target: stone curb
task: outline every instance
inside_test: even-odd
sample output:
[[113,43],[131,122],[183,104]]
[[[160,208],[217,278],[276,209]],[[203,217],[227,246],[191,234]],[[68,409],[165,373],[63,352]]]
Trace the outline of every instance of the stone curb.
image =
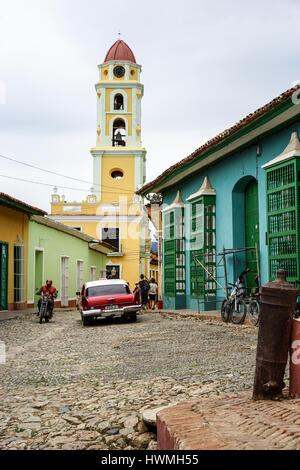
[[[205,314],[199,313],[201,314],[189,313],[182,313],[179,309],[178,311],[168,310],[163,310],[147,311],[146,309],[145,313],[176,316],[184,318],[191,318],[195,319],[199,321],[215,321],[223,323],[221,317],[221,313],[212,315],[213,314]],[[238,327],[243,326],[248,325],[246,326],[251,326],[247,318],[246,318],[243,324],[241,325],[236,325],[230,322],[228,322],[230,325]]]

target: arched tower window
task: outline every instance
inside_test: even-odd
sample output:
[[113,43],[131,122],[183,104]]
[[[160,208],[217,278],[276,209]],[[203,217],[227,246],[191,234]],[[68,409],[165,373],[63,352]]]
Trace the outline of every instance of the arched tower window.
[[120,94],[116,94],[114,98],[114,110],[124,110],[124,99],[123,95]]
[[117,119],[113,124],[113,134],[112,145],[115,146],[126,146],[126,127],[125,122],[121,119]]

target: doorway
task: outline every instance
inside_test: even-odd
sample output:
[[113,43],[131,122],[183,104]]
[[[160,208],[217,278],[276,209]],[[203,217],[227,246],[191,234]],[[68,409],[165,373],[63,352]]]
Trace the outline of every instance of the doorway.
[[[258,182],[254,177],[249,175],[242,178],[235,184],[232,195],[233,233],[233,248],[253,248],[257,245],[258,259],[259,257],[259,215],[258,192]],[[244,271],[248,268],[252,271],[248,272],[246,277],[247,281],[247,287],[251,289],[256,287],[255,278],[257,274],[256,250],[251,250],[234,255],[232,262],[234,280]]]
[[7,310],[8,308],[8,246],[9,248],[8,243],[2,242],[0,242],[0,311],[3,310]]
[[68,298],[69,278],[68,269],[69,259],[68,257],[62,257],[61,260],[61,307],[68,307]]
[[[252,179],[248,184],[245,190],[245,247],[253,247],[257,246],[257,251],[259,254],[259,217],[258,194],[258,184],[256,180]],[[257,286],[254,280],[257,274],[256,252],[253,250],[246,252],[246,267],[251,270],[247,275],[247,284],[248,288],[253,288]]]
[[43,251],[41,250],[35,250],[35,276],[34,283],[35,281],[34,300],[34,306],[36,307],[38,304],[38,300],[39,300],[38,296],[35,295],[36,290],[41,288],[43,284]]

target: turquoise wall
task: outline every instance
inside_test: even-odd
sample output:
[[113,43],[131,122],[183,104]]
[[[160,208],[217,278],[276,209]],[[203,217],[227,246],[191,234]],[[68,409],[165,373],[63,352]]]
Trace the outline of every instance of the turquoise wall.
[[69,256],[69,299],[76,299],[77,260],[83,260],[83,282],[91,281],[91,274],[90,270],[91,266],[96,266],[96,279],[99,278],[100,270],[106,270],[106,255],[89,248],[87,242],[76,237],[30,220],[29,225],[29,240],[28,263],[28,304],[37,299],[34,295],[35,291],[35,281],[34,277],[35,267],[35,248],[40,248],[44,250],[43,284],[48,279],[52,279],[53,283],[58,290],[58,300],[60,299],[61,287],[61,256]]
[[[163,191],[163,199],[164,207],[171,204],[175,198],[179,189],[185,203],[189,196],[199,190],[203,182],[205,175],[209,177],[212,186],[216,191],[216,240],[217,252],[222,251],[223,243],[226,248],[238,248],[244,246],[245,225],[244,212],[244,201],[243,190],[252,176],[258,180],[259,215],[260,243],[260,260],[261,280],[262,284],[269,282],[268,263],[268,253],[265,234],[267,232],[266,205],[265,170],[260,167],[265,164],[283,152],[290,140],[292,131],[297,131],[300,136],[300,123],[296,122],[279,131],[260,140],[262,152],[261,156],[257,157],[256,152],[256,145],[252,145],[241,151],[233,153],[221,161],[202,171],[196,172],[169,190]],[[190,298],[189,251],[187,243],[186,261],[187,265],[186,278],[186,291],[185,308],[197,310],[197,299]],[[235,282],[239,269],[243,270],[242,256],[240,259],[240,263],[235,270],[232,256],[227,256],[228,282]],[[171,309],[176,308],[177,299],[163,296],[164,308]],[[186,211],[186,239],[190,239],[189,206],[187,202]],[[201,310],[204,310],[204,304],[201,304]],[[218,296],[223,296],[219,291]],[[182,297],[179,303],[183,303]]]

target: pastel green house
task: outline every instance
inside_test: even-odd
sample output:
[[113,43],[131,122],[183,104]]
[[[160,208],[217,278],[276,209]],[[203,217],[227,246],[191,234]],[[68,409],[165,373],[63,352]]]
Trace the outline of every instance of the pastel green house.
[[[288,281],[295,284],[300,281],[300,84],[285,92],[202,145],[191,154],[164,171],[161,175],[138,190],[137,194],[143,196],[154,193],[160,193],[162,197],[162,237],[160,244],[162,251],[162,279],[163,305],[165,309],[213,310],[220,307],[226,293],[225,277],[232,285],[247,268],[246,283],[249,294],[254,293],[257,287],[275,279],[279,268],[285,269]],[[223,250],[227,250],[226,265],[223,260]]]
[[41,287],[47,279],[51,279],[58,292],[58,297],[56,303],[56,307],[67,307],[76,305],[76,292],[80,290],[83,284],[88,281],[106,277],[106,254],[112,252],[112,247],[106,243],[96,240],[89,236],[76,230],[51,220],[46,217],[36,216],[31,216],[29,222],[28,280],[28,307],[32,307],[37,304],[38,298],[35,294],[37,288]]

